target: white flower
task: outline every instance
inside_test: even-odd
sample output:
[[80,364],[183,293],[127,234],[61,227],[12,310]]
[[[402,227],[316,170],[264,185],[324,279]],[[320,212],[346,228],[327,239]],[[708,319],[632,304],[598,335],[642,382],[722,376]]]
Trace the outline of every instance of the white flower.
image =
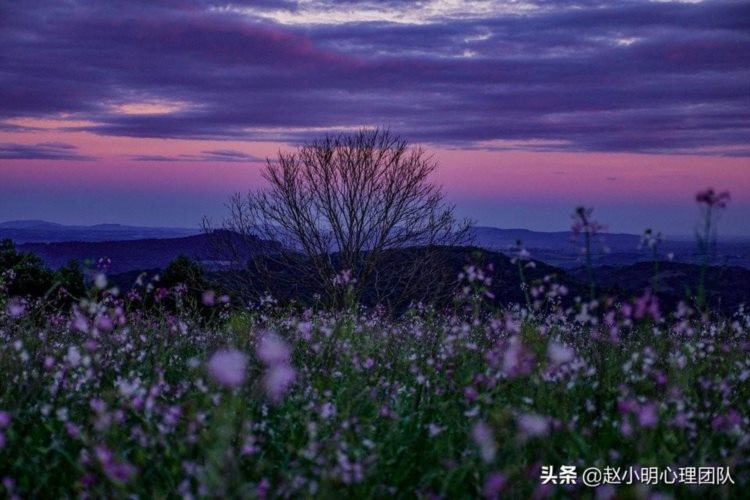
[[97,289],[103,290],[107,286],[108,282],[106,275],[102,273],[98,273],[95,277],[94,283]]

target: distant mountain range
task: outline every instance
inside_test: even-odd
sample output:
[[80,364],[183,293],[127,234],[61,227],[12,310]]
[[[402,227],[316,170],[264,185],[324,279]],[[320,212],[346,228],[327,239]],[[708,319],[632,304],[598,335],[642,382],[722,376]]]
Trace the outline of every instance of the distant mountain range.
[[[101,256],[111,259],[110,275],[113,281],[128,286],[140,271],[159,272],[178,256],[183,255],[202,263],[212,276],[236,272],[227,268],[228,263],[217,259],[216,241],[231,241],[244,259],[278,246],[277,242],[259,239],[244,241],[236,234],[222,231],[209,235],[185,228],[148,228],[106,224],[91,226],[66,226],[40,221],[13,221],[0,224],[0,239],[9,238],[16,240],[18,249],[38,254],[50,268],[59,268],[73,259],[92,267]],[[517,268],[508,258],[517,240],[521,240],[533,259],[538,262],[537,267],[526,274],[529,279],[553,273],[576,294],[584,294],[588,277],[582,266],[580,243],[573,240],[570,232],[540,232],[518,229],[501,229],[489,227],[474,227],[474,246],[486,249],[486,261],[496,263],[496,279],[493,291],[500,301],[519,301]],[[650,285],[653,269],[650,255],[638,249],[641,237],[628,234],[604,234],[595,244],[596,281],[601,288],[618,296],[634,296]],[[708,272],[706,284],[711,303],[729,312],[742,303],[750,303],[750,240],[732,239],[718,245],[716,263]],[[663,260],[668,252],[674,254],[671,262],[660,262],[660,295],[666,304],[674,305],[679,300],[694,293],[700,270],[694,242],[685,240],[666,241],[660,251]],[[454,258],[443,272],[456,274],[469,259],[475,247],[454,247],[451,251]],[[600,250],[605,244],[609,249],[608,254]],[[22,235],[20,241],[13,236]]]
[[77,241],[38,243],[23,243],[16,246],[19,250],[33,253],[41,257],[48,266],[54,269],[58,268],[73,260],[83,263],[90,262],[93,266],[99,258],[106,257],[111,261],[109,271],[113,273],[157,269],[163,269],[178,256],[184,255],[211,268],[222,268],[225,264],[217,259],[216,245],[227,238],[233,239],[234,248],[245,258],[278,244],[258,239],[248,242],[237,236],[224,233],[221,239],[212,238],[204,234],[200,234],[177,238],[155,238],[114,241]]
[[9,221],[0,223],[0,239],[11,239],[18,244],[27,243],[41,243],[77,241],[81,242],[118,241],[157,238],[176,238],[194,235],[201,233],[199,229],[159,227],[143,227],[114,224],[100,224],[89,226],[70,226],[39,220],[24,220],[22,221]]
[[[502,229],[476,225],[473,229],[474,244],[483,248],[494,250],[509,254],[519,239],[522,243],[524,248],[528,250],[533,258],[556,266],[570,269],[583,266],[582,237],[576,238],[571,231],[553,232],[539,232],[522,229]],[[592,247],[593,261],[594,266],[623,266],[653,260],[652,254],[644,249],[640,249],[641,237],[636,235],[620,233],[604,233],[595,237]],[[750,235],[746,238],[719,238],[712,261],[713,265],[729,265],[750,268]],[[659,246],[659,255],[661,259],[684,263],[700,263],[701,258],[695,241],[689,238],[667,238]]]
[[[0,240],[10,238],[23,250],[37,253],[52,267],[59,267],[72,259],[93,260],[106,256],[113,260],[113,266],[120,272],[163,267],[180,253],[199,261],[215,260],[209,240],[198,229],[182,228],[140,227],[115,224],[101,224],[90,226],[69,226],[38,220],[0,222]],[[540,232],[523,229],[504,229],[477,225],[472,229],[473,245],[511,255],[518,239],[534,259],[562,268],[573,269],[583,265],[581,243],[570,231],[552,232]],[[639,249],[640,237],[632,234],[604,233],[592,245],[594,266],[624,266],[652,260],[651,253]],[[713,264],[745,267],[750,269],[750,237],[719,240],[713,260]],[[660,245],[659,252],[661,259],[682,263],[699,263],[700,259],[695,242],[688,239],[668,239]]]

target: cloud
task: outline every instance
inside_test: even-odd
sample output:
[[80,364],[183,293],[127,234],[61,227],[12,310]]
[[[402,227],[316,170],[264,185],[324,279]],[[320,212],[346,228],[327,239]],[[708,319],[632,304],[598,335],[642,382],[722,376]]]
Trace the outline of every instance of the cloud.
[[0,159],[10,160],[25,159],[66,160],[91,160],[95,159],[94,157],[77,154],[77,147],[71,144],[55,142],[47,142],[45,143],[29,144],[7,143],[0,143]]
[[132,155],[128,157],[132,161],[169,162],[213,161],[218,162],[265,162],[266,160],[257,156],[239,151],[226,149],[220,150],[211,150],[203,151],[198,155],[183,154],[171,156],[163,155]]
[[[227,2],[161,0],[120,4],[79,1],[75,9],[66,3],[34,1],[4,4],[0,9],[0,118],[68,116],[94,124],[68,129],[115,136],[303,141],[326,130],[345,130],[362,125],[385,125],[415,141],[472,149],[491,141],[515,141],[520,149],[580,151],[617,151],[690,154],[711,148],[717,154],[741,155],[750,139],[750,6],[746,2],[722,1],[696,3],[635,1],[615,2],[588,1],[464,2],[371,2],[293,1]],[[400,19],[374,18],[368,13],[388,10],[403,14]],[[125,113],[122,109],[162,109],[159,113]],[[213,160],[232,158],[220,153]]]

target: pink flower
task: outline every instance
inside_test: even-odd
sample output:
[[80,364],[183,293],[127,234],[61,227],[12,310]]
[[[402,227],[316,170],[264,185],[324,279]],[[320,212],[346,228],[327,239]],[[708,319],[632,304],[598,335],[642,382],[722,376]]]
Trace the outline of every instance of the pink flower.
[[215,381],[223,385],[233,387],[239,386],[244,382],[247,363],[247,357],[242,353],[234,349],[227,349],[215,352],[211,357],[208,363],[208,373]]

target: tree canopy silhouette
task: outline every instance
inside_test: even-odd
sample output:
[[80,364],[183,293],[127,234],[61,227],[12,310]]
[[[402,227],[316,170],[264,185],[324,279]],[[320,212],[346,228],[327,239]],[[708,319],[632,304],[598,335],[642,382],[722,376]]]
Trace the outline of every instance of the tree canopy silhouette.
[[[409,293],[419,300],[419,289],[428,292],[430,267],[438,257],[440,247],[463,243],[467,236],[468,221],[458,222],[454,215],[454,207],[446,203],[441,188],[429,180],[438,164],[420,147],[411,147],[406,140],[382,128],[349,134],[331,135],[308,143],[291,152],[279,152],[276,159],[268,160],[263,174],[269,186],[244,195],[236,194],[228,202],[229,214],[221,225],[229,233],[256,236],[281,242],[284,250],[268,252],[254,262],[273,283],[294,286],[314,287],[327,297],[334,298],[345,288],[348,293],[367,293],[377,302],[385,300],[394,292]],[[419,251],[403,252],[407,247]]]

